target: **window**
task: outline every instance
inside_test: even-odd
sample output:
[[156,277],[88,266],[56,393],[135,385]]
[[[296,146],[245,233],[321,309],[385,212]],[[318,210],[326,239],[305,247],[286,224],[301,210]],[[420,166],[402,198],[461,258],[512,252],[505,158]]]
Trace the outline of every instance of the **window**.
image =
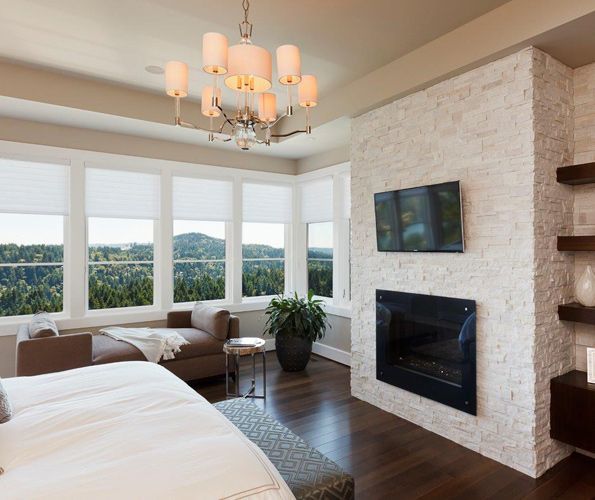
[[284,224],[272,223],[243,223],[242,242],[243,269],[242,278],[242,293],[243,297],[266,296],[285,293],[285,251],[284,247],[285,233]]
[[333,222],[321,222],[319,223],[309,223],[307,229],[307,268],[308,290],[311,290],[315,295],[332,298],[333,296]]
[[285,225],[291,222],[292,189],[290,185],[243,183],[243,211],[242,244],[242,293],[243,297],[267,296],[285,293]]
[[324,177],[304,183],[300,186],[300,192],[301,222],[306,224],[307,240],[307,289],[312,291],[316,295],[329,298],[333,298],[333,261],[334,249],[333,226],[333,177]]
[[154,248],[153,239],[153,221],[140,219],[94,218],[88,218],[88,259],[89,263],[88,306],[89,310],[152,305],[153,301]]
[[64,218],[68,211],[68,173],[67,166],[23,161],[1,158],[0,163],[0,316],[15,316],[32,314],[40,311],[61,312],[64,308],[64,274],[63,270],[64,252]]
[[174,273],[174,302],[179,303],[195,301],[217,300],[226,299],[226,222],[232,221],[232,205],[233,187],[232,182],[224,180],[203,179],[183,177],[173,177],[173,207],[174,227],[173,245]]
[[154,273],[155,247],[154,243],[155,223],[159,214],[159,175],[104,169],[86,168],[86,211],[88,219],[88,306],[90,310],[145,306],[152,305],[154,301]]

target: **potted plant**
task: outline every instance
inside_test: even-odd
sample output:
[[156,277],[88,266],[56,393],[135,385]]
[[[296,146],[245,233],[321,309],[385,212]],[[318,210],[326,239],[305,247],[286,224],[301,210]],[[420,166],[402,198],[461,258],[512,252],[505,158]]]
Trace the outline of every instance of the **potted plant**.
[[311,290],[306,297],[299,298],[296,292],[293,296],[285,297],[281,296],[273,298],[267,307],[265,314],[268,315],[264,333],[275,337],[276,354],[284,371],[301,371],[305,368],[310,358],[313,342],[324,337],[327,327],[330,327],[326,313],[322,307],[323,301],[314,298]]

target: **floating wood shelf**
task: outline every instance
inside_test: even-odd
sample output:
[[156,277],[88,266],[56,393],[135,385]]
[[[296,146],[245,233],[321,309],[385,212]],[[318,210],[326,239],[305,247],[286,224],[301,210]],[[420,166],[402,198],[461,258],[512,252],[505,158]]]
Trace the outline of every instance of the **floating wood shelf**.
[[570,185],[577,185],[595,183],[595,162],[588,163],[571,166],[561,167],[557,169],[557,182]]
[[587,383],[587,373],[574,370],[551,380],[550,385],[551,399],[550,414],[551,418],[550,427],[550,434],[552,438],[591,452],[595,452],[595,400],[595,384]]
[[557,249],[560,251],[595,251],[595,236],[558,236],[557,241]]
[[558,314],[560,320],[571,321],[595,325],[595,307],[586,307],[576,303],[568,303],[570,304],[558,305]]

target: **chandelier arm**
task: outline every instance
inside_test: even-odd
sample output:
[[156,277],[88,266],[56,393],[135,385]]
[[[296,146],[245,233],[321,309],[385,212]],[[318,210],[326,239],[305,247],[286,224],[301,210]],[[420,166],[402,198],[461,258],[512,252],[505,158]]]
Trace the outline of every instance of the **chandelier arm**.
[[307,130],[305,129],[303,130],[296,130],[289,133],[283,134],[272,134],[271,137],[279,138],[283,138],[292,136],[299,133],[307,133]]
[[209,133],[214,131],[204,128],[192,123],[186,122],[180,119],[178,119],[176,124],[181,127],[184,128],[192,129],[201,131]]
[[219,109],[223,116],[225,120],[221,126],[220,129],[220,133],[225,123],[229,123],[229,124],[232,128],[234,127],[234,123],[229,119],[227,115],[223,109],[220,105],[217,105],[218,110]]

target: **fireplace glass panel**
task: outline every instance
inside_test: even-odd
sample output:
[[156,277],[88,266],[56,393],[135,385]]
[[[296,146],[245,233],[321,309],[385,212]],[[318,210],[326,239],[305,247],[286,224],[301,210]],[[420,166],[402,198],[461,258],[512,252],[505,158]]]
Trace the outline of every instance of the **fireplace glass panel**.
[[453,406],[463,405],[465,411],[475,404],[475,339],[476,333],[475,302],[470,300],[379,290],[377,294],[377,344],[378,378],[411,391],[448,404],[453,397],[458,400]]

